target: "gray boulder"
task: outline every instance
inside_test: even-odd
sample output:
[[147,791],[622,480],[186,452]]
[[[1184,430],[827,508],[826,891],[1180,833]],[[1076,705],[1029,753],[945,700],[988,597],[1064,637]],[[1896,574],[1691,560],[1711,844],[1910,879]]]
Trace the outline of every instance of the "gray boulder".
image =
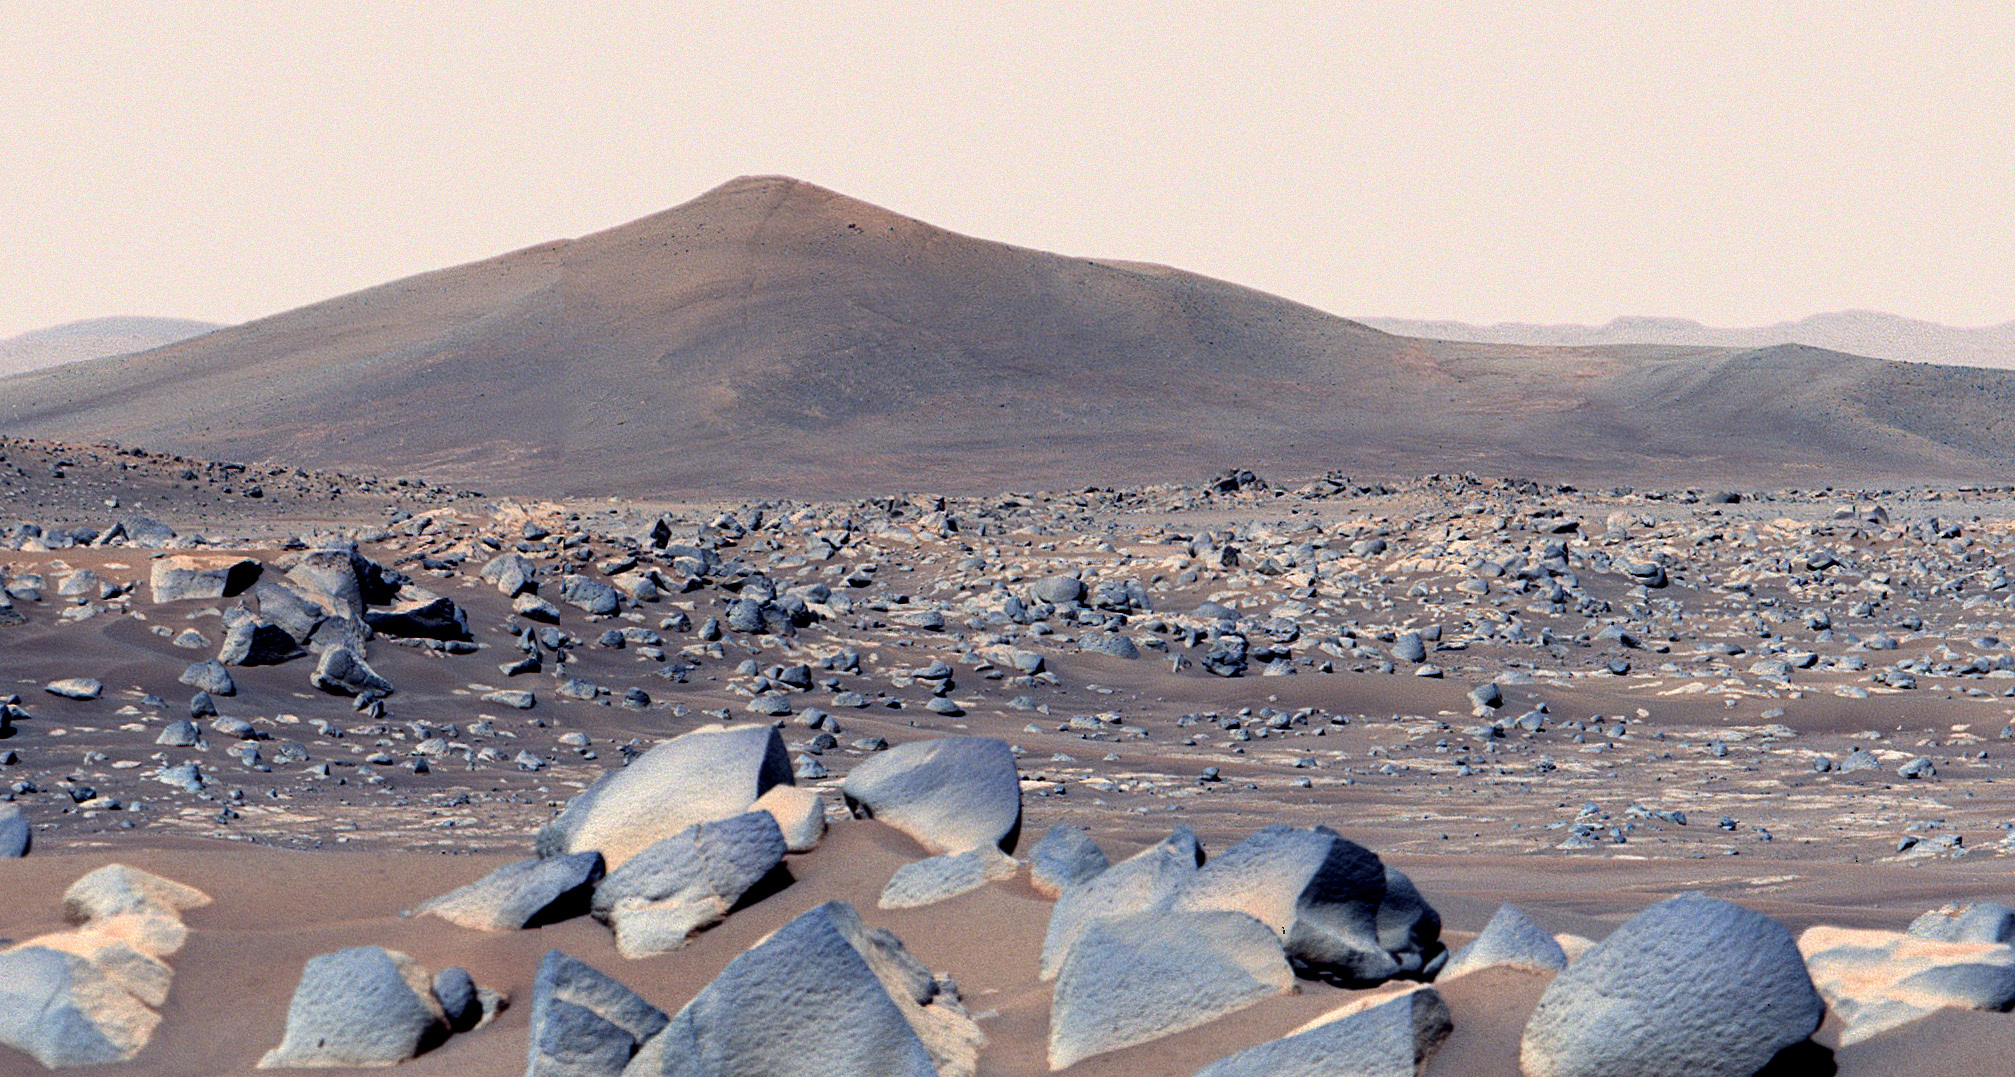
[[873,1074],[879,1077],[971,1077],[983,1036],[952,990],[911,957],[892,933],[867,928],[850,905],[829,902],[800,916],[733,961],[651,1040],[624,1071],[624,1077],[830,1077]]
[[1064,824],[1056,824],[1050,828],[1031,853],[1030,866],[1031,883],[1038,893],[1053,900],[1058,898],[1065,890],[1102,872],[1111,864],[1105,854],[1082,828]]
[[1504,966],[1540,973],[1556,972],[1568,966],[1568,957],[1556,939],[1533,922],[1517,907],[1506,904],[1500,906],[1482,931],[1476,938],[1453,954],[1436,979],[1440,983],[1487,967]]
[[27,855],[32,846],[32,828],[20,806],[15,803],[0,803],[0,858],[19,858]]
[[1995,902],[1980,902],[1961,906],[1948,906],[1928,912],[1916,918],[1907,929],[1907,934],[1921,938],[1947,942],[1988,943],[2009,943],[2015,940],[2015,908]]
[[39,945],[27,945],[0,952],[0,1043],[27,1053],[44,1066],[54,1068],[115,1063],[129,1060],[147,1043],[161,1017],[84,956]]
[[1688,892],[1659,903],[1622,925],[1553,980],[1542,996],[1524,1031],[1519,1058],[1526,1077],[1751,1077],[1781,1051],[1809,1038],[1824,1018],[1825,1006],[1789,933],[1773,919],[1730,903]]
[[495,583],[498,590],[509,599],[537,589],[537,566],[521,554],[507,553],[494,558],[484,565],[480,574],[482,579]]
[[599,850],[612,872],[641,850],[698,823],[729,818],[748,812],[755,801],[773,786],[794,784],[789,756],[777,731],[766,724],[699,728],[650,749],[623,768],[609,772],[571,800],[558,816],[538,832],[538,855]]
[[1089,1057],[1168,1036],[1203,1024],[1293,989],[1294,977],[1273,930],[1241,912],[1158,912],[1095,921],[1072,947],[1055,979],[1047,1057],[1052,1069],[1062,1069]]
[[1394,658],[1411,663],[1418,664],[1426,661],[1427,652],[1420,633],[1409,631],[1397,635],[1391,651]]
[[212,659],[190,664],[178,679],[181,684],[191,686],[215,696],[235,696],[235,683],[228,669],[217,660]]
[[44,690],[50,694],[75,700],[85,701],[97,699],[103,693],[103,683],[99,679],[84,677],[58,679],[45,684]]
[[615,614],[620,608],[620,598],[618,592],[608,583],[585,576],[568,575],[561,578],[558,593],[560,600],[591,614],[602,615]]
[[606,974],[556,950],[547,952],[538,969],[533,986],[525,1077],[615,1077],[623,1073],[642,1044],[667,1027],[667,1015]]
[[365,602],[365,582],[358,570],[357,559],[347,550],[318,550],[305,553],[286,574],[286,579],[294,584],[334,616],[357,620],[361,618]]
[[259,561],[187,555],[172,555],[156,559],[150,567],[150,589],[154,603],[161,603],[197,599],[214,599],[234,596],[253,586],[260,577],[263,567]]
[[1030,587],[1030,594],[1038,602],[1058,606],[1068,606],[1080,603],[1087,590],[1081,580],[1068,575],[1056,575],[1039,580]]
[[355,696],[370,694],[379,696],[392,694],[393,686],[373,670],[360,655],[347,647],[337,646],[324,651],[310,677],[311,686],[332,694]]
[[1001,740],[976,737],[947,737],[901,744],[862,763],[849,774],[842,789],[847,807],[858,817],[876,818],[897,828],[935,854],[959,852],[987,843],[1011,854],[1018,838],[1021,819],[1019,775],[1011,747]]
[[259,619],[282,630],[298,643],[306,643],[329,615],[322,606],[285,581],[263,581],[252,589],[252,595],[257,600]]
[[300,644],[288,631],[278,626],[248,618],[229,624],[217,660],[220,664],[247,666],[272,665],[287,661],[303,653]]
[[1188,827],[1179,825],[1169,838],[1061,892],[1051,912],[1040,961],[1040,979],[1051,980],[1058,974],[1070,950],[1092,925],[1105,918],[1120,917],[1166,908],[1204,861],[1204,852]]
[[905,864],[896,870],[878,898],[878,907],[884,909],[915,908],[937,903],[978,889],[991,882],[1012,878],[1019,870],[1019,862],[990,845],[981,845],[958,853],[944,854]]
[[1197,1072],[1196,1077],[1334,1077],[1345,1073],[1353,1077],[1416,1077],[1454,1027],[1448,1005],[1433,988],[1420,987],[1364,1008],[1350,1007],[1306,1025],[1287,1036],[1234,1054]]
[[471,639],[466,615],[450,598],[424,595],[398,604],[387,610],[371,610],[364,613],[364,621],[374,632],[393,637],[454,641]]
[[786,852],[785,839],[773,816],[768,811],[754,811],[722,820],[703,822],[643,849],[609,874],[594,891],[590,911],[615,929],[619,951],[627,957],[636,958],[678,949],[692,933],[723,920],[739,899],[780,865]]
[[600,852],[592,851],[525,860],[505,865],[473,883],[430,900],[415,910],[416,914],[430,914],[463,927],[492,932],[513,931],[555,923],[587,913],[595,887],[604,877],[605,869]]
[[1084,635],[1077,643],[1081,652],[1100,654],[1130,660],[1140,658],[1140,650],[1131,638],[1117,632],[1091,632]]
[[1404,875],[1385,866],[1375,854],[1323,827],[1300,829],[1277,825],[1265,828],[1227,850],[1187,880],[1172,904],[1175,908],[1233,910],[1248,914],[1277,931],[1297,971],[1308,976],[1350,983],[1378,982],[1398,975],[1422,975],[1444,950],[1439,942],[1440,919]]
[[483,1007],[480,992],[471,975],[464,969],[457,966],[451,966],[436,973],[431,982],[432,993],[452,1031],[465,1031],[475,1026],[483,1017]]
[[448,1034],[446,1017],[432,991],[432,976],[403,953],[365,945],[317,956],[307,962],[289,1007],[283,1042],[260,1059],[259,1068],[313,1068],[393,1064],[413,1057]]

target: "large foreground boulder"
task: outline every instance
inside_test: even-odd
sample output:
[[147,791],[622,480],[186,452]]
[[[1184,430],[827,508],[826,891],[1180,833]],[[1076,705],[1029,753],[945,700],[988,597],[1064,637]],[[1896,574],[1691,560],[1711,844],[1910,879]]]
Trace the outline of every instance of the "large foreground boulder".
[[1438,983],[1489,967],[1505,966],[1531,972],[1552,973],[1568,967],[1568,957],[1558,941],[1532,921],[1522,910],[1508,904],[1500,906],[1482,932],[1472,941],[1454,953],[1436,978]]
[[593,892],[606,873],[602,857],[597,851],[522,860],[500,867],[481,879],[422,904],[415,913],[430,914],[466,928],[495,932],[514,931],[558,922],[588,913]]
[[680,948],[691,934],[724,919],[741,897],[779,867],[786,852],[785,838],[772,815],[765,811],[753,811],[726,819],[700,823],[643,849],[609,874],[594,891],[591,908],[595,916],[615,928],[619,953],[635,959]]
[[256,560],[194,555],[171,555],[156,559],[150,567],[150,589],[154,603],[163,603],[197,599],[215,599],[235,596],[253,586],[259,579],[263,566]]
[[1723,901],[1688,892],[1653,906],[1615,930],[1554,979],[1540,999],[1522,1036],[1520,1060],[1525,1077],[1752,1077],[1782,1051],[1809,1038],[1823,1020],[1825,1006],[1788,931],[1769,917]]
[[876,818],[906,833],[934,854],[955,853],[989,843],[1010,854],[1016,846],[1021,820],[1019,776],[1012,749],[1002,740],[977,737],[949,737],[901,744],[855,767],[842,786],[846,804],[858,816]]
[[667,1026],[667,1015],[606,974],[554,949],[544,956],[534,980],[525,1077],[619,1077],[645,1042]]
[[386,1065],[410,1059],[448,1034],[447,1016],[432,991],[433,976],[404,953],[364,945],[314,957],[307,961],[289,1006],[283,1042],[260,1059],[259,1068],[317,1068]]
[[1179,825],[1169,838],[1063,891],[1051,912],[1039,966],[1041,980],[1054,979],[1070,950],[1091,926],[1102,919],[1124,917],[1166,907],[1205,860],[1203,850],[1188,827]]
[[1237,1053],[1196,1072],[1197,1077],[1416,1077],[1452,1030],[1451,1012],[1442,997],[1430,987],[1418,987],[1395,996],[1345,1006],[1283,1037]]
[[1843,1024],[1839,1043],[1847,1047],[1947,1008],[1999,1011],[2015,1006],[2015,947],[2004,941],[1987,941],[2000,933],[1995,905],[1970,916],[1963,910],[1937,910],[1922,917],[1905,933],[1817,926],[1807,929],[1797,940],[1817,989]]
[[878,1077],[971,1077],[984,1036],[952,990],[909,955],[894,934],[866,927],[851,906],[830,902],[801,915],[732,962],[636,1054],[622,1077],[831,1077],[872,1074]]
[[1236,912],[1162,912],[1095,921],[1071,949],[1056,977],[1051,1013],[1048,1057],[1052,1070],[1062,1069],[1088,1057],[1150,1041],[1192,1028],[1293,989],[1294,976],[1274,932],[1248,915]]
[[82,955],[30,944],[0,953],[0,1043],[26,1052],[46,1067],[55,1068],[122,1062],[131,1059],[148,1042],[161,1017]]
[[600,851],[612,872],[641,850],[696,824],[742,815],[772,786],[794,784],[790,761],[779,733],[767,724],[698,729],[655,746],[623,768],[610,771],[577,796],[537,834],[537,851],[542,857],[564,852]]
[[163,957],[180,951],[188,932],[180,912],[210,904],[209,896],[196,888],[123,864],[109,864],[81,876],[64,894],[63,911],[66,921],[81,928],[116,925],[119,932],[147,953]]
[[1055,900],[1068,888],[1091,878],[1111,866],[1107,856],[1082,828],[1065,824],[1056,824],[1048,830],[1032,852],[1030,862],[1031,885],[1043,896]]

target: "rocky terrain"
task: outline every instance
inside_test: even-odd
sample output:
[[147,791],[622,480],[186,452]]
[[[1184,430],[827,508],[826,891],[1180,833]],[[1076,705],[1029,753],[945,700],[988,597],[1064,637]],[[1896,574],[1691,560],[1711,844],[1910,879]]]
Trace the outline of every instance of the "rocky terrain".
[[2015,734],[2015,486],[1903,485],[1808,489],[1590,487],[1454,474],[1379,481],[1227,471],[1209,481],[807,500],[559,500],[325,471],[11,439],[0,445],[0,853],[0,1003],[0,1071],[185,1075],[388,1065],[416,1074],[1519,1074],[1998,1073],[2015,1041],[2015,807],[2007,770]]

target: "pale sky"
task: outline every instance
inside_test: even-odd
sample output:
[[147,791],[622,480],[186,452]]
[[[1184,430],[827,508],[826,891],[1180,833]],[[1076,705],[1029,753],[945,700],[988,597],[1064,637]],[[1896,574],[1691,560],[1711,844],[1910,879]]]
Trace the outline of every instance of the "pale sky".
[[1969,326],[2015,320],[2015,3],[1736,2],[1046,3],[541,3],[344,0],[261,3],[0,1],[0,337],[79,318],[123,314],[243,321],[403,276],[612,226],[672,206],[740,173],[787,173],[960,232],[1064,253],[1161,262],[1235,281],[1349,316],[1596,322],[1631,313],[1746,326],[1858,307]]

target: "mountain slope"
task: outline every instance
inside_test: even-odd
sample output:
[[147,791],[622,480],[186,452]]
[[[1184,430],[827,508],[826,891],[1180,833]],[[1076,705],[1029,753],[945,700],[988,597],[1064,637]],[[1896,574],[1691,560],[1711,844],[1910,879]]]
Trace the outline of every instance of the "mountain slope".
[[1377,318],[1363,319],[1364,323],[1394,334],[1453,341],[1541,346],[1594,346],[1637,344],[1750,349],[1796,344],[1882,359],[1991,368],[2015,368],[2015,322],[1976,328],[1953,327],[1871,311],[1847,311],[1809,316],[1798,321],[1751,328],[1710,327],[1684,318],[1619,317],[1600,326],[1505,323],[1481,326],[1455,322]]
[[181,319],[133,317],[108,317],[68,323],[0,340],[0,376],[88,359],[126,354],[151,349],[209,332],[220,327],[213,323]]
[[[651,495],[867,493],[901,488],[955,490],[1194,479],[1233,464],[1298,475],[1340,468],[1367,475],[1469,470],[1578,479],[1813,482],[1858,475],[1976,477],[2002,465],[2015,435],[1975,422],[2008,402],[2010,374],[1907,366],[1821,354],[1659,348],[1549,349],[1430,342],[1395,336],[1259,292],[1161,267],[1070,258],[971,239],[791,179],[738,179],[679,207],[614,229],[410,278],[116,361],[89,361],[0,381],[0,429],[17,435],[108,441],[230,458],[421,475],[494,492]],[[1814,420],[1814,383],[1850,402]]]

